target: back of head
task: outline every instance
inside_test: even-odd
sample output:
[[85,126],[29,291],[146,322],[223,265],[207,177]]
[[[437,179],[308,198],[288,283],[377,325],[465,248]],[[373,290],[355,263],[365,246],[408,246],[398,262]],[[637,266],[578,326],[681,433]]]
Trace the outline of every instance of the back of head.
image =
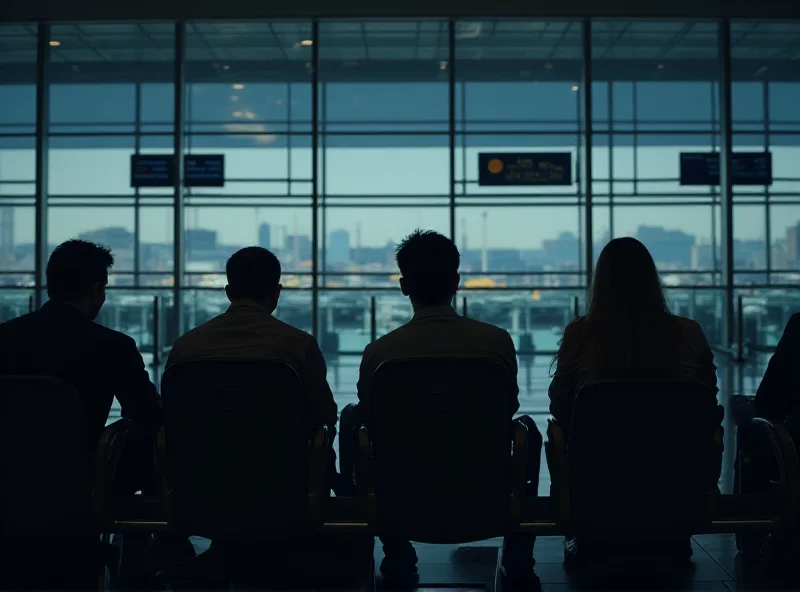
[[674,342],[673,326],[663,289],[653,258],[643,244],[634,238],[626,237],[610,241],[602,251],[597,262],[590,307],[586,319],[586,330],[583,354],[587,356],[588,365],[598,371],[613,374],[664,369],[673,364]]
[[46,270],[48,295],[51,301],[66,303],[80,302],[96,285],[104,288],[108,280],[108,272],[115,260],[109,249],[90,242],[79,240],[69,240],[56,247],[49,259]]
[[417,230],[408,236],[397,246],[396,261],[402,275],[402,286],[404,293],[410,297],[413,303],[424,307],[449,304],[457,290],[459,279],[458,269],[460,262],[460,255],[454,243],[443,235],[433,231]]
[[280,263],[275,255],[268,250],[260,247],[247,247],[236,252],[228,260],[226,266],[226,272],[228,284],[226,291],[231,301],[242,300],[269,301],[273,299],[277,301],[281,271]]

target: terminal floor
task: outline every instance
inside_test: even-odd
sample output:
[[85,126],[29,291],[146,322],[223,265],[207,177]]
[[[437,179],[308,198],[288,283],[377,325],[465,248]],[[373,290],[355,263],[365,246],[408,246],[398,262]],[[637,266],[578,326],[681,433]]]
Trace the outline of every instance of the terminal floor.
[[[540,537],[535,546],[536,572],[542,583],[543,592],[606,590],[669,590],[733,592],[748,590],[800,590],[800,577],[795,583],[767,572],[762,566],[749,564],[737,555],[734,535],[701,535],[692,538],[693,556],[689,565],[682,570],[670,569],[668,580],[664,570],[649,570],[645,567],[634,572],[624,567],[614,573],[624,575],[610,578],[609,574],[568,568],[563,564],[563,537]],[[441,590],[453,591],[492,590],[501,538],[465,545],[441,545],[415,544],[419,559],[419,590],[426,592]],[[375,566],[379,566],[383,553],[376,539],[375,552]],[[199,551],[209,543],[203,539],[193,539]]]

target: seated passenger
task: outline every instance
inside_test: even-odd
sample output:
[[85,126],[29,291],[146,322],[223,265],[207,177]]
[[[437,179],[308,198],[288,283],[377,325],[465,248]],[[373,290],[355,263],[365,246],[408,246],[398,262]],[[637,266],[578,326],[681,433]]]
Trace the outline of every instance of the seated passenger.
[[[93,457],[107,421],[114,397],[120,402],[122,416],[134,422],[114,476],[113,495],[132,495],[139,490],[155,496],[160,492],[154,461],[155,434],[162,423],[160,401],[134,340],[126,335],[93,322],[105,302],[108,272],[115,260],[109,249],[84,241],[70,240],[56,247],[49,259],[46,271],[49,301],[38,310],[0,325],[0,374],[33,375],[56,377],[68,382],[77,392],[86,420],[86,458]],[[120,578],[138,586],[144,574],[139,555],[149,537],[145,535],[125,535],[125,548]],[[172,543],[169,548],[161,544],[156,549],[161,559],[168,559],[163,553],[170,553],[173,560],[190,557],[195,553],[187,538],[162,537],[159,541]],[[36,418],[19,418],[36,423]]]
[[[794,365],[800,362],[800,313],[796,313],[790,319],[779,342],[757,391],[754,404],[756,416],[783,422],[790,416],[795,417],[800,413],[800,372]],[[794,428],[793,433],[797,433],[799,425],[790,425],[790,429]]]
[[[575,396],[582,387],[601,380],[648,379],[694,379],[706,384],[716,393],[716,375],[712,352],[700,326],[694,321],[670,314],[663,288],[653,259],[643,244],[634,238],[627,237],[611,240],[602,251],[597,262],[591,302],[586,316],[577,319],[567,326],[557,357],[557,366],[549,391],[551,413],[568,434]],[[656,546],[655,555],[665,554],[679,559],[691,556],[691,542],[689,538],[666,540]],[[578,556],[578,538],[565,541],[566,555],[571,558]],[[636,540],[614,546],[615,552],[639,551]],[[597,549],[607,553],[611,541],[596,540]]]
[[310,399],[313,426],[326,424],[334,429],[338,416],[336,403],[327,381],[327,368],[318,344],[311,335],[275,318],[272,314],[277,307],[282,287],[280,283],[281,266],[274,253],[260,247],[248,247],[235,252],[227,262],[226,269],[228,284],[224,290],[231,304],[224,313],[189,331],[175,342],[167,362],[167,369],[175,362],[215,358],[259,358],[284,360],[296,370],[303,384],[303,389]]
[[[159,399],[134,340],[123,334],[93,322],[105,302],[108,273],[114,261],[110,250],[85,241],[71,240],[56,247],[49,260],[46,271],[49,301],[38,310],[0,325],[0,373],[48,376],[60,378],[74,387],[82,403],[87,425],[87,454],[93,456],[107,421],[115,395],[121,405],[122,415],[154,434],[163,422]],[[139,469],[142,473],[142,467],[120,466],[115,476],[117,482],[131,480],[127,470]],[[139,489],[141,484],[131,484],[132,493]],[[149,461],[151,454],[143,458]]]
[[[512,414],[519,409],[516,387],[517,362],[514,344],[508,332],[497,327],[458,315],[451,305],[460,280],[458,269],[461,257],[453,242],[438,232],[418,230],[402,241],[397,249],[396,260],[401,273],[400,285],[402,293],[410,298],[414,313],[412,320],[365,347],[357,386],[359,403],[343,408],[341,420],[340,457],[342,475],[352,478],[354,461],[350,435],[368,416],[371,377],[381,363],[391,359],[443,356],[485,357],[497,361],[514,377],[515,399]],[[503,557],[506,574],[511,580],[521,580],[534,585],[538,580],[533,572],[533,548],[536,537],[514,535],[507,538]],[[385,556],[380,568],[385,577],[401,581],[416,578],[417,555],[410,541],[382,538]],[[533,421],[527,416],[525,421],[529,431],[529,494],[536,495],[542,437]]]
[[626,237],[612,240],[602,251],[597,262],[589,313],[567,325],[556,359],[558,364],[549,389],[551,413],[566,431],[570,422],[574,397],[581,387],[603,379],[697,379],[716,391],[716,370],[711,349],[700,326],[692,320],[670,314],[665,295],[653,259],[643,244],[634,238]]
[[[227,285],[224,290],[231,304],[224,313],[189,331],[175,342],[167,362],[166,371],[177,362],[210,359],[260,358],[283,360],[293,367],[301,380],[304,393],[309,397],[312,428],[324,424],[331,428],[333,437],[338,416],[337,406],[327,380],[327,368],[318,344],[311,335],[274,317],[282,287],[280,283],[281,267],[278,259],[272,252],[260,247],[248,247],[235,252],[226,263]],[[245,563],[243,556],[251,557],[268,555],[272,552],[269,544],[256,548],[233,541],[227,541],[223,544],[213,541],[209,551],[163,575],[166,579],[177,578],[224,584],[222,568],[227,556],[233,556]],[[329,473],[331,480],[335,480],[335,455],[332,451]]]

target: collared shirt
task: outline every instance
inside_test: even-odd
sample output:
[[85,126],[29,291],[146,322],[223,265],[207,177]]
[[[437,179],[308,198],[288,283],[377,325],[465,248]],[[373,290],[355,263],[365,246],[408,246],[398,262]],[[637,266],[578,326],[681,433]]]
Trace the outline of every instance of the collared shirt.
[[411,321],[378,339],[365,348],[361,364],[358,385],[358,397],[360,402],[368,404],[370,387],[373,374],[382,362],[393,359],[445,356],[458,357],[483,357],[497,361],[508,370],[512,377],[514,386],[512,412],[518,410],[517,365],[515,347],[508,332],[495,326],[458,315],[451,306],[433,306],[416,311]]
[[312,419],[316,425],[326,424],[334,427],[338,416],[337,407],[327,380],[327,369],[323,356],[315,339],[309,334],[277,319],[265,308],[257,302],[244,300],[231,304],[226,312],[191,330],[177,340],[168,359],[167,366],[180,361],[216,358],[255,358],[276,359],[285,361],[297,371],[311,405]]

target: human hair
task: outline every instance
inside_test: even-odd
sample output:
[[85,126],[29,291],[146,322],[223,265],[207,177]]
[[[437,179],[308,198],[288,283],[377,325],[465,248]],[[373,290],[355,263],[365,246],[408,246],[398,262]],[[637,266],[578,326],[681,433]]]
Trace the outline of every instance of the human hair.
[[634,378],[641,374],[653,376],[674,366],[679,327],[672,318],[653,257],[644,245],[633,237],[616,238],[608,243],[602,251],[596,265],[589,312],[583,317],[580,331],[576,336],[579,342],[573,350],[574,358],[570,360],[557,360],[568,365],[574,363],[590,369],[598,376]]
[[630,237],[611,240],[601,252],[596,265],[590,307],[585,317],[578,347],[578,357],[583,358],[585,366],[592,369],[600,375],[633,377],[642,372],[646,374],[670,368],[674,362],[677,325],[673,321],[655,263],[647,248],[639,241]]
[[46,269],[48,299],[59,302],[74,302],[80,300],[95,285],[101,283],[104,287],[108,280],[108,272],[114,263],[114,257],[110,249],[91,242],[74,239],[58,245],[51,254]]
[[229,292],[232,297],[238,300],[265,300],[273,294],[280,281],[281,271],[280,263],[276,256],[270,251],[261,247],[254,246],[241,249],[232,255],[228,260],[226,266],[226,272]]
[[418,229],[401,241],[396,250],[396,261],[402,275],[406,291],[412,300],[423,306],[446,304],[453,298],[457,288],[460,257],[457,247],[450,239],[435,231]]

